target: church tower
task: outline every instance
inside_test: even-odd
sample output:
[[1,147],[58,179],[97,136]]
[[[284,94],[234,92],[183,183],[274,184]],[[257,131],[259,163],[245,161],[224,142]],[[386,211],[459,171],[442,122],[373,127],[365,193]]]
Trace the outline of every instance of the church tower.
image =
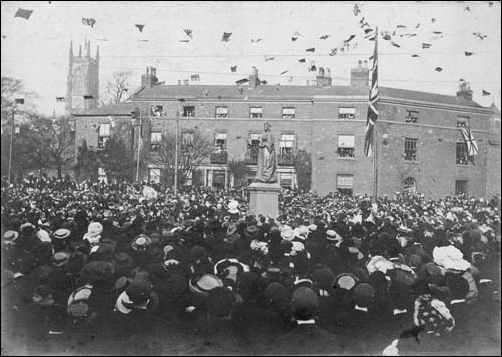
[[99,46],[97,46],[96,55],[95,59],[91,58],[90,41],[85,40],[84,47],[85,54],[82,56],[82,45],[79,46],[78,56],[73,56],[73,43],[70,44],[69,59],[69,65],[67,81],[66,110],[67,114],[84,113],[98,106],[99,94]]

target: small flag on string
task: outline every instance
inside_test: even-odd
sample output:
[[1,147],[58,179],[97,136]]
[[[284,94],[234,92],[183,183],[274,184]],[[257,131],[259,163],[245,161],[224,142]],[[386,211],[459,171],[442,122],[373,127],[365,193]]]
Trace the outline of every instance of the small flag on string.
[[365,34],[367,34],[373,31],[373,29],[369,28],[364,30]]
[[312,60],[311,65],[308,69],[309,72],[316,71],[316,67],[314,61],[313,62]]
[[441,67],[437,67],[436,66],[435,71],[439,72],[443,71],[443,68]]
[[348,39],[343,42],[349,42],[357,36],[354,34],[352,34]]
[[249,82],[249,79],[248,78],[245,78],[238,80],[234,83],[239,84],[243,84]]
[[331,56],[335,56],[337,53],[337,48],[333,48],[329,54]]
[[305,63],[306,60],[303,58],[304,59],[300,59],[299,62],[301,63]]
[[82,24],[86,25],[91,26],[92,29],[96,22],[97,21],[93,18],[82,18]]
[[324,35],[320,36],[320,39],[323,40],[327,39],[330,35]]
[[420,23],[417,23],[416,27],[415,25],[415,29],[419,28],[420,27]]
[[491,93],[483,89],[482,91],[482,95],[485,96],[487,96],[491,94]]
[[25,19],[28,20],[33,12],[33,10],[28,10],[20,8],[19,7],[14,16],[15,17],[20,17]]
[[85,95],[82,97],[86,100],[94,99],[93,98],[93,96],[91,95]]
[[435,18],[431,18],[431,23],[435,23],[436,21],[436,19]]
[[24,98],[16,98],[15,100],[15,104],[24,104]]
[[471,52],[465,51],[464,54],[465,52],[465,56],[472,56],[473,54],[473,52]]
[[65,101],[65,97],[56,97],[56,102],[64,102]]
[[256,39],[251,39],[252,44],[253,43],[256,43],[262,41],[262,39],[260,38]]
[[400,45],[392,41],[391,40],[391,44],[395,47],[402,47]]
[[265,56],[265,61],[270,61],[275,59],[275,57],[267,56]]
[[135,24],[135,27],[139,29],[138,30],[142,33],[145,26],[146,25],[140,24]]
[[193,39],[193,31],[190,29],[183,29],[183,30],[189,38]]
[[282,72],[281,71],[281,75],[283,75],[287,73],[289,71],[287,70]]
[[304,51],[309,52],[313,52],[311,53],[315,52],[315,48],[309,48]]
[[414,58],[419,57],[421,57],[417,54],[414,54],[410,57],[416,57]]
[[233,66],[230,67],[231,71],[232,72],[236,72],[237,68],[237,65]]
[[292,36],[291,39],[292,41],[296,41],[301,35],[300,33],[296,31]]
[[404,25],[397,25],[396,28],[406,28],[406,26]]
[[232,32],[224,32],[222,36],[222,37],[221,41],[226,42],[228,42],[229,41],[232,34]]
[[431,47],[431,44],[427,43],[422,43],[422,47],[423,49],[427,49]]
[[354,6],[354,10],[353,11],[355,16],[359,16],[358,15],[361,11],[358,5],[359,4],[355,4]]

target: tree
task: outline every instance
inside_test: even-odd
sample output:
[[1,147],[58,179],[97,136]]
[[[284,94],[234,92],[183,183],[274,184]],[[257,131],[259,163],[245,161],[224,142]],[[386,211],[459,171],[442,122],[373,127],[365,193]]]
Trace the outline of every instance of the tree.
[[125,100],[128,90],[128,85],[129,75],[132,73],[128,71],[123,71],[119,72],[115,72],[113,75],[113,79],[107,83],[105,95],[106,100],[102,101],[102,105],[118,104]]
[[88,150],[85,138],[82,142],[81,146],[78,147],[77,159],[77,163],[74,167],[76,177],[79,182],[86,180],[91,181],[95,181],[98,176],[98,169],[101,165],[98,155],[93,151]]
[[243,160],[232,160],[228,162],[228,167],[230,172],[234,179],[234,187],[237,188],[248,185],[247,184],[247,178],[248,168],[245,161]]
[[[30,103],[29,99],[35,98],[35,94],[32,92],[25,91],[23,82],[17,79],[12,78],[8,77],[1,77],[1,113],[2,125],[6,122],[10,122],[12,118],[12,114],[14,109],[16,115],[17,114],[28,112],[32,109],[29,103]],[[15,100],[17,98],[21,98],[25,100],[25,102],[22,107],[18,105],[16,105]]]
[[58,179],[62,179],[62,168],[74,160],[74,133],[72,129],[72,124],[70,118],[64,117],[57,120],[37,115],[32,115],[30,122],[31,122],[30,129],[34,131],[39,147],[39,160],[45,164],[41,169],[46,168],[50,165],[54,165],[57,169]]
[[299,190],[308,191],[311,189],[311,183],[312,165],[311,154],[304,150],[299,150],[294,157],[294,164],[297,177],[297,184]]
[[[191,176],[193,172],[214,150],[214,146],[213,139],[206,134],[199,128],[195,128],[195,130],[190,132],[184,132],[178,135],[179,146],[178,157],[178,186],[184,185]],[[169,131],[164,133],[154,152],[150,154],[149,162],[163,168],[166,176],[164,183],[170,185],[173,181],[174,176],[175,158],[175,144],[176,140],[174,132]]]

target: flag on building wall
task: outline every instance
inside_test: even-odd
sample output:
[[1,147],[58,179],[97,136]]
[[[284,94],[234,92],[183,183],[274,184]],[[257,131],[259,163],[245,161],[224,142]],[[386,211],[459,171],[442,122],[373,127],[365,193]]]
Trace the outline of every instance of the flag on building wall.
[[371,83],[370,91],[369,96],[369,103],[367,115],[367,119],[365,135],[364,148],[364,152],[366,156],[371,156],[373,151],[374,143],[374,126],[378,118],[378,111],[376,105],[378,98],[378,58],[377,53],[378,49],[378,36],[375,36],[375,45],[373,59],[373,63]]
[[459,128],[462,136],[467,146],[467,151],[469,158],[472,162],[474,165],[474,156],[478,154],[479,150],[476,141],[473,136],[471,130],[469,126],[464,126],[466,127],[461,127]]

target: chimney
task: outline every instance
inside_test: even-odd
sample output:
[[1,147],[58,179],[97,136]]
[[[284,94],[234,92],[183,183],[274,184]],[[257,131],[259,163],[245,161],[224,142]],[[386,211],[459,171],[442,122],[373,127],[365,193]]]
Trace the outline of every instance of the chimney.
[[184,85],[189,85],[189,80],[187,79],[184,80]]
[[158,79],[156,76],[156,68],[152,67],[147,67],[146,71],[146,75],[142,75],[141,80],[141,85],[145,87],[146,88],[151,88],[158,84]]
[[369,69],[366,67],[363,68],[363,63],[360,59],[358,62],[358,67],[356,68],[352,68],[351,71],[351,87],[365,89],[367,89],[369,85]]
[[459,86],[459,90],[456,94],[457,97],[460,98],[464,98],[465,100],[472,101],[472,95],[473,93],[470,87],[470,82],[460,81]]
[[332,79],[330,75],[330,70],[327,68],[319,67],[318,73],[316,79],[317,87],[330,87],[332,84]]
[[260,85],[261,82],[258,75],[258,70],[255,68],[257,67],[252,67],[253,70],[250,76],[249,77],[249,88],[252,89],[253,89]]

